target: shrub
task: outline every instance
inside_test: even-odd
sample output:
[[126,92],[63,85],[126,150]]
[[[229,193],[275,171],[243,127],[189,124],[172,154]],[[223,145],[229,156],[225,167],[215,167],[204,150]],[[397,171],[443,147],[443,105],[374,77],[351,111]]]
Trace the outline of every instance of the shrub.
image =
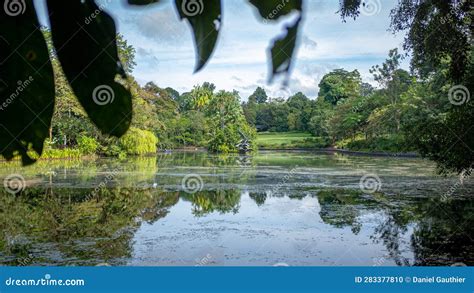
[[79,158],[83,155],[79,149],[69,149],[65,148],[67,149],[48,149],[44,151],[42,156],[40,157],[43,159],[53,159],[72,158]]
[[104,146],[103,154],[108,157],[117,157],[120,159],[126,158],[127,155],[123,149],[117,144],[110,144],[105,147]]
[[83,154],[90,155],[95,154],[99,146],[99,144],[94,138],[86,136],[80,136],[77,140],[78,148],[81,152]]
[[152,153],[156,153],[158,140],[156,136],[151,132],[146,130],[142,130],[137,128],[131,127],[128,131],[119,141],[121,147],[127,154],[132,155],[142,155]]

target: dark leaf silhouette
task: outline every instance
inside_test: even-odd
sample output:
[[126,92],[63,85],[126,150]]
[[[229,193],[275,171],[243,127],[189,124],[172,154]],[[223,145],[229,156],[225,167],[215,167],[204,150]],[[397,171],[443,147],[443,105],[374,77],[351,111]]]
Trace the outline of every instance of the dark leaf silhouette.
[[198,1],[176,0],[176,6],[181,19],[187,19],[193,30],[195,46],[197,51],[197,57],[195,72],[200,71],[207,62],[214,50],[218,37],[221,26],[221,4],[220,0]]
[[298,14],[298,18],[293,24],[286,27],[286,33],[285,35],[274,40],[274,42],[270,50],[272,67],[272,73],[271,78],[275,77],[275,75],[282,73],[288,73],[290,69],[295,47],[298,30],[301,19],[302,1],[298,0],[278,1],[280,0],[265,1],[249,0],[249,2],[257,8],[260,15],[265,21],[276,21],[281,17],[289,14],[295,10]]
[[93,0],[77,0],[67,1],[47,0],[48,8],[50,17],[53,42],[65,74],[75,94],[91,119],[103,133],[120,136],[126,132],[131,122],[132,112],[131,94],[124,86],[115,80],[117,76],[126,77],[123,67],[118,57],[116,41],[116,30],[114,20],[105,12],[100,10]]
[[10,160],[17,152],[21,155],[24,166],[35,162],[26,152],[31,149],[41,156],[44,141],[48,135],[54,108],[54,83],[53,72],[47,48],[37,19],[32,0],[28,0],[19,6],[0,9],[0,26],[2,30],[0,37],[0,137],[1,155]]

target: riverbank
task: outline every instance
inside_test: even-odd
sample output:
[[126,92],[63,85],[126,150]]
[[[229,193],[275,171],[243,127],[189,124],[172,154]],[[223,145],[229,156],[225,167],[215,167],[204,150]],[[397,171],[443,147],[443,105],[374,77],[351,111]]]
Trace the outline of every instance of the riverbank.
[[[257,134],[257,138],[256,142],[260,151],[311,151],[316,152],[339,153],[354,155],[393,157],[420,157],[416,152],[398,151],[393,151],[397,149],[397,145],[395,140],[387,139],[390,143],[388,144],[380,144],[388,148],[389,150],[382,148],[367,149],[360,146],[365,144],[349,144],[348,141],[343,141],[336,143],[334,147],[325,139],[320,137],[313,137],[310,133],[298,132],[262,132]],[[355,149],[346,147],[351,145],[358,145]]]
[[280,152],[287,151],[291,152],[292,151],[298,151],[322,153],[338,153],[352,155],[382,157],[394,157],[415,158],[420,158],[421,156],[416,153],[398,153],[370,151],[355,151],[342,149],[330,148],[276,148],[268,149],[262,148],[258,151],[275,151]]

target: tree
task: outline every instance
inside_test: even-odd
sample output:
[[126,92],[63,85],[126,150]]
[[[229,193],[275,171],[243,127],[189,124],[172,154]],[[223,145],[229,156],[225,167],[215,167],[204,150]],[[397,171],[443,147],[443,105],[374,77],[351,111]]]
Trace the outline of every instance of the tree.
[[236,146],[241,138],[240,132],[246,135],[248,139],[253,140],[255,134],[247,124],[240,103],[240,98],[237,91],[229,92],[221,90],[211,98],[206,111],[211,120],[211,128],[213,132],[209,144],[209,149],[213,151],[221,152],[225,153],[238,151]]
[[178,100],[180,96],[179,92],[174,89],[170,87],[166,87],[168,88],[165,88],[165,90],[173,100],[178,101]]
[[213,95],[213,91],[215,87],[214,85],[208,84],[204,84],[201,86],[195,86],[191,92],[190,93],[191,101],[190,101],[192,109],[196,110],[200,110],[205,108],[211,100]]
[[289,113],[287,117],[288,121],[288,128],[291,130],[308,131],[308,123],[311,117],[311,102],[303,93],[299,92],[288,98],[287,104],[289,108]]
[[381,111],[378,113],[384,113],[381,117],[381,121],[387,121],[394,120],[395,124],[395,131],[399,132],[400,130],[401,109],[399,106],[401,95],[408,90],[413,78],[411,76],[408,72],[399,68],[401,56],[396,48],[391,50],[390,50],[388,58],[381,66],[377,65],[373,67],[370,71],[373,75],[375,80],[384,88],[384,92],[390,103]]
[[343,69],[337,69],[325,75],[321,80],[319,84],[319,92],[318,97],[322,98],[331,103],[335,105],[344,100],[349,98],[358,96],[360,94],[361,80],[360,73],[356,70],[349,72]]
[[257,87],[253,94],[248,98],[249,102],[254,102],[260,104],[266,103],[268,97],[265,90],[263,88],[259,87]]
[[[445,103],[447,96],[451,98],[455,90],[465,101],[461,103],[452,104],[447,111],[443,112],[444,105],[441,109],[431,108],[426,104],[420,110],[419,114],[430,110],[436,113],[441,110],[440,116],[431,114],[420,116],[434,122],[425,128],[427,120],[420,124],[412,125],[410,133],[415,139],[414,144],[423,156],[435,160],[442,172],[452,171],[461,172],[468,170],[472,167],[474,160],[473,153],[474,145],[472,128],[466,129],[466,125],[471,125],[474,118],[473,102],[469,98],[469,89],[474,88],[472,32],[472,5],[471,1],[446,0],[442,1],[434,0],[425,1],[407,0],[398,2],[397,6],[391,11],[391,28],[393,32],[407,32],[403,48],[412,55],[411,68],[423,82],[430,84],[436,81],[436,76],[444,71],[444,89],[451,89],[451,96],[449,91],[443,90],[432,94],[437,96],[441,94]],[[343,18],[359,16],[360,1],[341,1],[341,7],[340,11]],[[432,100],[427,92],[423,94],[419,92],[417,98],[422,101],[426,99]]]

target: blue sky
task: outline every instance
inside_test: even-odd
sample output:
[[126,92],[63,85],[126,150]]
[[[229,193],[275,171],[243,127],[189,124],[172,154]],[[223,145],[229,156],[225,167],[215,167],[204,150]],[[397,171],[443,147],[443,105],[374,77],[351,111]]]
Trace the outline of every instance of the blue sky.
[[[265,24],[260,21],[255,9],[245,0],[224,0],[221,33],[214,55],[206,67],[194,75],[195,55],[191,31],[187,23],[179,19],[173,1],[163,0],[158,4],[138,8],[128,6],[125,1],[111,0],[103,0],[105,10],[116,19],[118,29],[129,43],[135,47],[137,65],[133,73],[140,85],[152,80],[161,87],[172,87],[181,92],[189,91],[194,85],[207,81],[214,83],[218,89],[239,90],[242,100],[246,100],[257,86],[263,86],[271,97],[285,96],[301,91],[313,100],[317,95],[319,82],[324,75],[334,69],[359,70],[364,81],[373,83],[369,70],[372,65],[383,63],[390,49],[397,47],[401,50],[403,34],[395,35],[388,31],[390,10],[396,5],[396,0],[365,0],[375,5],[367,7],[356,21],[350,19],[344,24],[337,13],[339,6],[339,0],[306,0],[305,5],[304,22],[300,31],[299,44],[288,90],[282,88],[281,81],[275,80],[272,84],[268,83],[269,66],[267,52],[272,39],[283,33],[284,24],[293,20],[295,15],[290,16],[277,23]],[[40,21],[45,25],[44,8],[44,0],[34,1],[40,10]],[[404,60],[402,67],[408,70],[408,60]]]

